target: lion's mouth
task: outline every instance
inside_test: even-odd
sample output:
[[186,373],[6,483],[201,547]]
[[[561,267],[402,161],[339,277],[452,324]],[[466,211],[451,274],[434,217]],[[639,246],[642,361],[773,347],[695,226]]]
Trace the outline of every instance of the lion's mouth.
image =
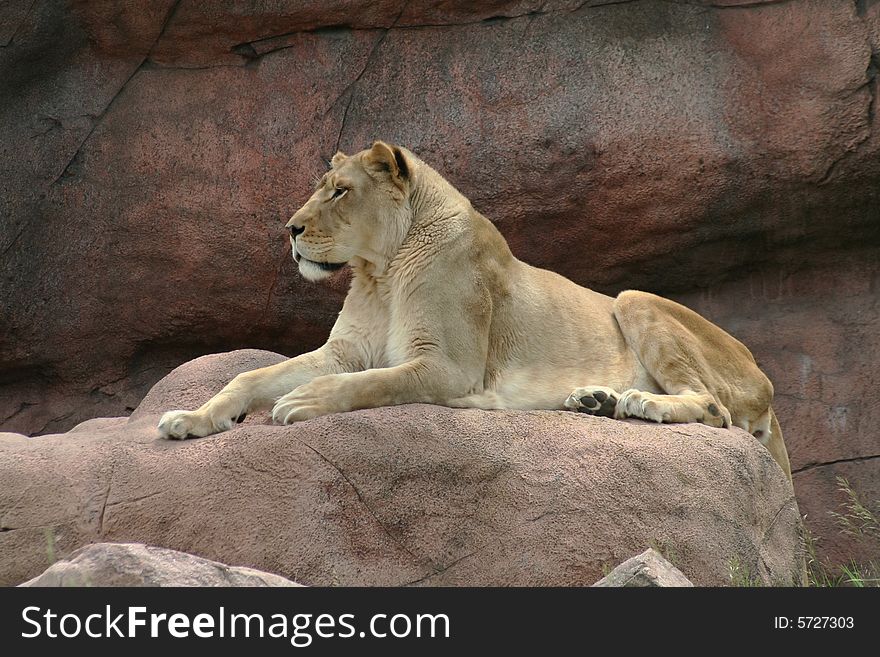
[[348,263],[343,262],[341,263],[321,262],[310,260],[301,256],[302,260],[303,260],[318,267],[319,268],[325,271],[338,271]]
[[338,271],[348,263],[346,262],[341,262],[339,263],[314,261],[303,256],[294,246],[293,251],[293,257],[295,262],[299,263],[302,261],[314,266],[324,271],[331,272]]

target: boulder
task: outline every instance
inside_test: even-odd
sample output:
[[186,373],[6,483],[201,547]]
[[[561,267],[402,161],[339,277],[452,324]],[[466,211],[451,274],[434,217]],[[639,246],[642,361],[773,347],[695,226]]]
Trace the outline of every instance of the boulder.
[[67,587],[71,586],[114,587],[232,587],[299,586],[294,582],[280,576],[248,568],[234,567],[173,550],[132,543],[97,543],[78,549],[64,559],[56,562],[38,576],[20,585],[27,587]]
[[597,587],[693,587],[693,583],[678,569],[652,547],[642,553],[628,559],[615,568],[607,575],[593,585]]
[[560,412],[489,411],[410,405],[336,414],[285,427],[267,424],[266,414],[257,414],[229,431],[200,440],[160,441],[155,429],[161,410],[199,404],[217,392],[230,372],[279,360],[277,354],[250,350],[204,357],[180,367],[155,387],[128,421],[98,423],[69,433],[31,437],[0,433],[0,583],[18,584],[47,568],[47,552],[62,558],[83,545],[96,542],[141,542],[271,572],[308,585],[589,585],[600,578],[604,570],[648,545],[659,545],[698,586],[727,584],[729,563],[741,563],[767,584],[799,581],[799,514],[790,483],[763,447],[745,431],[713,429],[700,424],[663,426]]

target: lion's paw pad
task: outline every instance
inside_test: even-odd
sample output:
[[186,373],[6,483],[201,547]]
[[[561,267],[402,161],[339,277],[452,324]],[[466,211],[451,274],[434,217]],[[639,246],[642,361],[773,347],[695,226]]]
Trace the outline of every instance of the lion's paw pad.
[[614,390],[606,387],[590,386],[574,390],[565,403],[566,408],[595,416],[614,417],[615,411],[619,397],[618,393]]

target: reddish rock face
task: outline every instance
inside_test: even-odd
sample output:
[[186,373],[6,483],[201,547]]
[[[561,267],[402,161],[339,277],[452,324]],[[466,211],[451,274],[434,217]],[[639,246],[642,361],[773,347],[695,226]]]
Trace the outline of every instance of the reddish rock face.
[[628,2],[311,2],[280,10],[277,3],[183,2],[50,3],[13,0],[0,13],[0,427],[27,433],[65,430],[83,418],[129,412],[160,376],[192,356],[237,347],[266,347],[292,355],[323,343],[344,294],[344,275],[328,288],[305,283],[295,274],[282,226],[310,191],[312,178],[337,148],[354,152],[378,137],[410,147],[458,186],[506,234],[517,256],[607,293],[633,287],[677,296],[746,341],[773,379],[802,506],[834,558],[855,549],[829,523],[826,504],[836,499],[832,474],[848,467],[865,496],[880,497],[876,424],[877,289],[880,246],[880,138],[876,123],[880,4],[841,0],[810,0],[794,3],[717,0],[712,3]]

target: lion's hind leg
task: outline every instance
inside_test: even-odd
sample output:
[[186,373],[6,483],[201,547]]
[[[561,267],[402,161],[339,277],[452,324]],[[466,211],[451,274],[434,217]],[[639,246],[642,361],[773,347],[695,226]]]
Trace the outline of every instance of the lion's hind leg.
[[719,427],[735,425],[743,428],[766,441],[769,430],[769,410],[773,394],[772,385],[758,367],[748,349],[733,337],[695,312],[670,300],[643,292],[627,291],[620,294],[614,302],[614,313],[627,344],[649,375],[664,394],[632,390],[623,393],[618,404],[617,417],[633,416],[663,422],[700,422]]

